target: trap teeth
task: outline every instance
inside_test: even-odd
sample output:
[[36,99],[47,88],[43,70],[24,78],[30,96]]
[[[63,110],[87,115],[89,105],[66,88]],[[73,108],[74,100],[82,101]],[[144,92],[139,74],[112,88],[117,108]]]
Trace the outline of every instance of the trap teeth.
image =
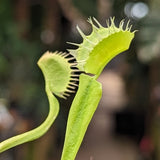
[[71,73],[75,74],[73,73],[77,72],[83,72],[77,69],[74,69]]
[[126,25],[126,30],[128,30],[130,24],[130,20],[129,19]]
[[78,84],[71,82],[69,82],[69,86],[70,85],[77,87],[78,87]]
[[95,32],[98,30],[97,26],[94,25],[92,18],[89,18],[88,21],[92,26]]
[[124,23],[124,19],[122,19],[119,25],[119,27],[122,31],[123,29]]
[[75,91],[74,90],[66,89],[66,92],[69,93],[75,93]]
[[71,63],[71,67],[76,67],[77,66],[77,62],[73,62],[75,63]]
[[75,78],[71,78],[70,81],[79,81],[79,79]]
[[63,53],[61,52],[56,51],[55,54],[60,55]]
[[74,60],[76,59],[73,57],[71,57],[66,59],[69,61]]
[[[64,91],[63,95],[65,98],[65,99],[70,96],[70,94],[69,94],[65,92]],[[65,97],[66,95],[67,97]]]
[[65,58],[69,56],[71,54],[67,53],[66,53],[62,56]]
[[79,77],[79,75],[73,74],[70,76],[74,78],[75,77]]
[[128,30],[131,31],[132,27],[132,25],[131,25]]
[[61,98],[65,99],[66,101],[67,98],[64,94],[64,92],[62,96],[61,94]]
[[82,38],[86,38],[86,36],[79,27],[78,25],[77,28],[77,29]]
[[61,54],[61,56],[65,56],[67,54],[65,52]]
[[70,42],[66,42],[69,44],[79,47],[80,45],[81,44]]
[[98,26],[100,28],[104,28],[98,21],[94,16],[93,19]]
[[68,85],[67,88],[69,89],[73,89],[74,91],[75,87],[76,86],[72,86]]

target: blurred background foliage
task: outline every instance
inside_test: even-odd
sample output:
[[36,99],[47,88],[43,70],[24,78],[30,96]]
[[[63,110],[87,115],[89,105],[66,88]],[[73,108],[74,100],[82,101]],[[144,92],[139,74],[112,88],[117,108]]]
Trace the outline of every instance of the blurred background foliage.
[[[111,16],[115,16],[116,20],[115,23],[118,24],[124,17],[126,20],[130,19],[134,29],[139,30],[127,54],[123,54],[114,60],[109,64],[108,68],[120,72],[125,81],[127,94],[129,98],[129,102],[128,105],[130,109],[145,113],[148,121],[146,128],[147,134],[151,132],[155,135],[156,139],[160,129],[156,127],[151,131],[151,124],[155,124],[157,126],[154,119],[160,116],[158,113],[160,106],[160,48],[160,20],[159,16],[160,4],[159,0],[73,0],[1,0],[0,3],[0,84],[0,98],[6,99],[8,108],[12,113],[16,111],[20,117],[29,120],[29,127],[26,127],[27,130],[40,123],[45,117],[48,111],[48,104],[44,90],[44,84],[43,77],[36,63],[41,55],[48,50],[53,51],[57,50],[61,51],[65,51],[69,48],[74,48],[65,42],[67,41],[76,42],[82,42],[81,38],[76,30],[77,23],[83,31],[87,34],[91,31],[90,25],[86,22],[88,17],[96,17],[105,26],[105,20]],[[64,135],[66,120],[70,103],[74,95],[67,101],[60,100],[61,105],[62,103],[59,119],[57,122],[57,131],[60,135],[58,141],[62,142]],[[26,131],[22,129],[14,131],[16,132],[14,133]],[[159,146],[159,143],[155,145]]]

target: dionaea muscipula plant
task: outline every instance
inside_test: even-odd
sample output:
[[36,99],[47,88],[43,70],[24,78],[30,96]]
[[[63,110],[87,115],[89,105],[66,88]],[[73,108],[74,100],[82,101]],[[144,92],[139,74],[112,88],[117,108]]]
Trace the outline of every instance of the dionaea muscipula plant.
[[[124,27],[124,21],[120,21],[119,27],[116,27],[114,21],[114,17],[107,21],[107,27],[103,27],[95,18],[91,19],[91,17],[88,21],[91,25],[93,30],[92,30],[91,34],[87,36],[77,27],[78,30],[84,41],[80,44],[70,43],[79,47],[74,50],[69,50],[68,49],[69,53],[56,52],[53,53],[47,52],[39,59],[38,64],[43,73],[45,81],[45,88],[49,103],[50,108],[49,113],[45,121],[38,127],[32,130],[27,132],[8,139],[0,143],[0,153],[8,149],[18,145],[38,138],[47,132],[57,116],[59,111],[59,105],[58,101],[54,95],[65,98],[71,94],[74,90],[77,85],[76,81],[79,80],[78,90],[75,96],[70,109],[68,119],[64,145],[61,160],[74,160],[81,144],[88,126],[101,98],[102,92],[101,84],[96,80],[99,76],[103,69],[110,60],[120,53],[128,49],[132,40],[134,36],[135,31],[131,32],[131,25],[129,25],[129,21]],[[70,63],[75,59],[75,62]],[[81,74],[77,74],[78,71]],[[89,76],[90,73],[93,76]],[[79,69],[74,69],[77,67]]]

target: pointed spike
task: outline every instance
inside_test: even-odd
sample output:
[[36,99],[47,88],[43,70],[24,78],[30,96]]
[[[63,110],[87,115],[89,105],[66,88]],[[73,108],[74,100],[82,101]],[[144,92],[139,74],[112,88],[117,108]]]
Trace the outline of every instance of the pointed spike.
[[93,23],[92,18],[90,16],[87,21],[91,24]]
[[129,19],[126,25],[126,29],[124,30],[128,30],[129,29],[129,25],[130,21]]
[[77,69],[71,69],[74,70],[70,73],[79,72],[83,72]]
[[132,27],[132,25],[131,25],[128,30],[131,31]]
[[66,59],[69,60],[67,61],[75,60],[75,57],[71,57]]
[[60,52],[57,54],[63,57],[68,53],[65,52]]
[[66,52],[64,52],[60,54],[62,57],[66,55]]
[[61,55],[62,56],[66,55],[66,52],[62,52]]
[[79,77],[81,75],[71,74],[71,77]]
[[75,93],[75,91],[73,90],[66,89],[65,93],[66,92],[71,93]]
[[[93,22],[91,18],[91,16],[88,20],[89,23],[91,24],[93,32],[95,32],[97,36],[97,38],[102,39],[102,38],[98,31],[99,30],[96,25],[95,26]],[[87,47],[84,47],[90,51],[93,50]]]
[[78,84],[71,82],[69,82],[69,86],[70,85],[77,87],[78,87]]
[[93,29],[93,31],[97,32],[98,30],[98,28],[94,25],[91,17],[88,19],[88,21],[91,25]]
[[58,52],[59,51],[52,52],[47,51],[47,54],[56,54],[57,56]]
[[64,92],[62,96],[60,96],[64,99],[66,99],[68,98],[64,96]]
[[98,33],[98,29],[93,23],[92,27],[94,32]]
[[71,95],[69,94],[65,92],[64,91],[63,95],[69,97]]
[[79,79],[75,78],[71,78],[70,81],[79,81]]
[[82,37],[82,38],[86,38],[86,36],[79,27],[77,24],[77,27],[76,27],[79,33]]
[[63,53],[61,52],[56,52],[56,54],[60,55],[61,54]]
[[[62,53],[63,52],[58,52],[58,51],[54,54],[61,55]],[[65,52],[64,51],[64,53],[65,53]]]
[[72,89],[75,90],[75,86],[72,86],[68,85],[67,87],[68,89]]
[[124,19],[122,19],[119,25],[119,28],[122,29],[123,29],[124,21]]
[[68,85],[67,88],[70,89],[75,89],[75,86],[72,86]]
[[70,80],[69,85],[71,86],[78,87],[79,80],[78,82],[78,80],[76,81]]
[[104,28],[98,21],[94,16],[93,19],[99,27],[100,28]]
[[116,32],[115,19],[115,17],[111,17],[113,18],[110,18],[111,23],[111,27],[115,30],[113,31]]
[[71,88],[67,87],[66,92],[69,93],[75,93],[75,91],[76,93],[75,88]]
[[[68,99],[62,94],[64,93],[60,93],[59,97],[64,99]],[[53,91],[52,93],[55,97],[56,93],[55,95]]]
[[76,61],[75,63],[71,63],[71,67],[73,67],[77,66],[78,63]]
[[110,17],[111,25],[115,26],[115,22],[113,21],[115,21],[115,17]]
[[107,27],[109,28],[110,27],[110,23],[108,19],[107,18],[106,23]]
[[131,33],[135,33],[139,31],[138,30],[135,30]]
[[65,58],[69,56],[71,54],[67,53],[63,56]]
[[72,64],[74,65],[71,64],[70,66],[73,71],[73,67],[77,67],[77,64]]
[[79,47],[80,45],[81,44],[71,42],[67,42],[65,43],[69,44]]
[[92,24],[93,20],[92,22],[92,17],[90,16],[87,21],[90,23],[91,22]]

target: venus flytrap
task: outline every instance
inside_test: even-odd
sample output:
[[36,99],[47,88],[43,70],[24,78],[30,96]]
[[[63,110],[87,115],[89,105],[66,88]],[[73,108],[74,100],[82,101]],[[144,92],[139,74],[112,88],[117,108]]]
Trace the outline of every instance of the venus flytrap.
[[[48,97],[50,108],[49,113],[47,118],[40,126],[33,130],[17,136],[11,138],[0,143],[0,152],[2,152],[17,145],[36,139],[43,135],[49,128],[54,121],[58,114],[59,108],[59,103],[54,95],[65,98],[71,94],[74,90],[77,85],[75,82],[78,80],[76,72],[78,71],[82,72],[79,79],[79,87],[70,109],[68,119],[66,132],[64,145],[61,160],[74,160],[81,144],[88,126],[101,98],[102,91],[101,84],[96,80],[99,76],[106,64],[119,53],[128,49],[131,42],[134,36],[134,32],[131,32],[131,27],[129,27],[129,21],[125,28],[122,20],[118,28],[115,26],[113,17],[107,23],[107,28],[103,27],[94,17],[92,21],[91,17],[88,21],[91,25],[93,30],[91,34],[87,36],[81,31],[78,26],[77,28],[83,39],[83,42],[80,44],[70,43],[79,47],[75,50],[68,50],[73,57],[70,58],[69,54],[66,53],[56,52],[53,53],[47,52],[42,56],[38,62],[38,64],[42,71],[45,79],[45,85],[46,93]],[[75,58],[76,63],[71,63],[69,62]],[[75,65],[79,70],[74,69]],[[94,76],[87,75],[88,73]]]
[[[85,133],[92,117],[95,111],[100,100],[102,91],[100,83],[96,81],[103,69],[110,60],[123,51],[127,50],[134,36],[134,32],[131,32],[131,27],[129,27],[129,21],[124,30],[124,21],[121,22],[118,28],[114,25],[114,19],[110,18],[111,25],[108,20],[107,23],[108,28],[102,27],[94,17],[92,21],[90,17],[89,22],[91,25],[93,30],[91,34],[87,36],[77,27],[78,30],[84,41],[80,44],[70,43],[79,47],[75,50],[69,50],[71,54],[75,57],[78,63],[77,67],[82,71],[95,75],[92,77],[85,75],[81,74],[79,88],[71,106],[68,118],[67,126],[64,145],[61,160],[74,160],[83,139]],[[94,22],[95,22],[98,27],[94,26]]]
[[[95,74],[97,78],[98,77],[105,66],[108,62],[118,54],[128,49],[131,41],[132,40],[134,36],[134,32],[131,32],[131,26],[129,26],[129,20],[125,28],[124,24],[124,20],[120,21],[119,27],[116,27],[114,23],[114,18],[112,18],[106,22],[107,24],[107,28],[103,27],[94,17],[92,21],[91,17],[88,21],[91,25],[93,30],[91,34],[87,36],[82,32],[78,26],[77,27],[78,30],[84,41],[80,44],[72,43],[71,44],[79,46],[77,50],[69,50],[71,54],[75,57],[78,63],[78,68],[83,71],[87,73]],[[94,19],[95,25],[93,22]]]

